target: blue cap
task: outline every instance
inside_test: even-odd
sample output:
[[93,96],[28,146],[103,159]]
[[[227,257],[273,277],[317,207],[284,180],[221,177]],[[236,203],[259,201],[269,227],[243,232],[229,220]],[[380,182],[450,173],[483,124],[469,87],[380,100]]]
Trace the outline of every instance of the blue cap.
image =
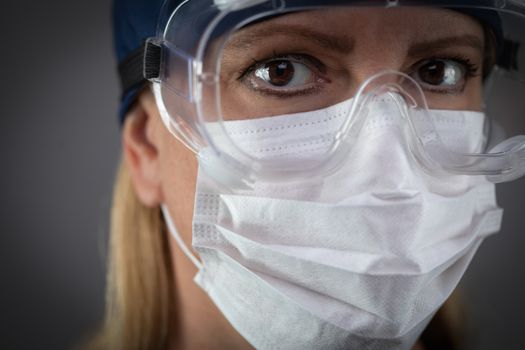
[[[131,55],[142,47],[146,39],[156,35],[157,24],[160,13],[163,6],[164,0],[114,0],[112,13],[113,19],[113,34],[114,48],[118,63],[122,63]],[[147,83],[143,81],[128,89],[122,93],[121,101],[119,109],[119,116],[121,123],[124,119],[125,115],[135,100],[137,96]],[[175,3],[183,2],[181,0]]]

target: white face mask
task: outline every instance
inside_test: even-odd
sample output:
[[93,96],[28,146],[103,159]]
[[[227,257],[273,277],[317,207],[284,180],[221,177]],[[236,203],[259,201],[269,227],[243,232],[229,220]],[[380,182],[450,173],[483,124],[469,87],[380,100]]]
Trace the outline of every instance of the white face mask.
[[[195,280],[208,294],[236,330],[258,349],[410,349],[434,314],[454,289],[484,237],[499,230],[503,211],[496,206],[495,186],[481,177],[453,176],[437,178],[425,173],[413,159],[406,143],[401,119],[386,99],[374,106],[347,162],[337,173],[323,179],[283,184],[258,183],[254,188],[231,193],[218,185],[208,173],[199,169],[193,223],[193,246],[199,253],[203,266],[191,255],[180,239],[164,207],[164,214],[170,230],[200,269]],[[446,142],[459,142],[465,150],[483,146],[483,114],[473,112],[431,111],[435,124],[447,138]],[[281,145],[289,138],[297,145],[297,135],[309,136],[305,126],[304,134],[299,126],[290,131],[292,137],[281,130],[256,140],[246,137],[247,146],[271,150],[271,157],[287,157],[271,147],[272,142]],[[268,124],[270,119],[226,122],[227,130],[256,129],[259,123]],[[325,118],[329,109],[286,117],[299,122],[302,118]],[[330,133],[331,125],[319,123],[316,127],[318,134]],[[456,139],[454,134],[465,135],[464,130],[470,130],[471,139]],[[308,145],[309,149],[293,148],[298,152],[316,152]]]

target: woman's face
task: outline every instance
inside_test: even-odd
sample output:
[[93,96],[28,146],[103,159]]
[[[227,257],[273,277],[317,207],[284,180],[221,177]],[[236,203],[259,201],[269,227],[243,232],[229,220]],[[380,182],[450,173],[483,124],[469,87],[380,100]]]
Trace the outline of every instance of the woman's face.
[[362,9],[337,9],[303,12],[276,17],[247,26],[233,35],[226,43],[221,64],[221,94],[223,118],[228,119],[239,119],[278,115],[323,108],[350,98],[367,78],[380,71],[388,69],[400,71],[410,76],[420,84],[431,109],[457,109],[480,110],[482,76],[485,53],[484,32],[480,24],[474,19],[455,11],[425,8],[400,9]]
[[[420,83],[430,108],[480,110],[482,103],[481,99],[483,62],[485,49],[483,29],[476,21],[462,14],[447,10],[414,8],[382,10],[377,9],[329,10],[318,12],[305,12],[278,17],[245,27],[229,40],[224,49],[220,78],[223,114],[228,119],[236,119],[285,114],[290,111],[309,110],[325,107],[352,97],[359,85],[376,72],[388,69],[404,72]],[[151,92],[141,95],[138,107],[127,120],[123,135],[126,160],[138,196],[148,206],[166,205],[181,236],[187,246],[191,247],[192,224],[197,168],[195,156],[169,133],[163,125]],[[191,282],[196,270],[170,236],[173,256],[177,292],[181,300],[190,300],[195,307],[179,304],[192,319],[201,313],[207,314],[206,323],[222,319],[205,294]],[[223,326],[229,329],[225,320]]]
[[[359,85],[376,72],[388,69],[404,72],[420,83],[430,108],[480,110],[482,106],[482,75],[485,53],[484,30],[476,20],[458,12],[440,9],[421,8],[373,9],[364,9],[303,12],[277,17],[245,27],[234,35],[226,44],[221,64],[221,94],[224,117],[236,119],[285,114],[291,110],[310,110],[331,105],[352,97]],[[167,139],[160,143],[159,165],[156,171],[160,172],[163,199],[172,210],[175,222],[190,247],[191,228],[197,164],[192,153],[173,138],[160,125],[154,138]],[[156,117],[153,122],[160,123],[160,117]]]

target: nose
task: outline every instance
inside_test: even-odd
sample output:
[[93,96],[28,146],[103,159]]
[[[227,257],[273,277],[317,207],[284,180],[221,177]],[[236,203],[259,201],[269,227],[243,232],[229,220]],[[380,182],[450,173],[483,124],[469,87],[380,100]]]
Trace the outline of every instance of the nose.
[[386,93],[373,95],[367,103],[369,104],[362,114],[354,117],[362,119],[361,130],[357,133],[354,146],[349,160],[354,178],[357,187],[361,188],[372,189],[375,195],[384,199],[393,198],[399,199],[404,198],[411,198],[416,194],[415,189],[421,178],[422,170],[412,152],[410,145],[411,138],[408,112],[414,102],[414,98],[404,92],[395,92],[389,89]]
[[364,95],[376,97],[388,94],[392,96],[397,95],[394,99],[399,108],[406,108],[399,103],[403,99],[407,107],[412,108],[427,108],[427,103],[423,92],[419,84],[411,77],[399,71],[391,69],[386,69],[362,78],[365,79],[361,84],[355,95],[355,99],[359,99]]

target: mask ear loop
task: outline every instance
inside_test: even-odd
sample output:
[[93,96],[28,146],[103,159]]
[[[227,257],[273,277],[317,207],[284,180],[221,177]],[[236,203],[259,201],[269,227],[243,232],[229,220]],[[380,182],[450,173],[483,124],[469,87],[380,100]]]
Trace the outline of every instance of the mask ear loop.
[[203,266],[201,262],[198,259],[190,250],[184,242],[175,227],[172,220],[168,210],[166,206],[163,203],[161,206],[161,210],[169,231],[175,239],[177,243],[184,253],[199,270],[202,270]]

